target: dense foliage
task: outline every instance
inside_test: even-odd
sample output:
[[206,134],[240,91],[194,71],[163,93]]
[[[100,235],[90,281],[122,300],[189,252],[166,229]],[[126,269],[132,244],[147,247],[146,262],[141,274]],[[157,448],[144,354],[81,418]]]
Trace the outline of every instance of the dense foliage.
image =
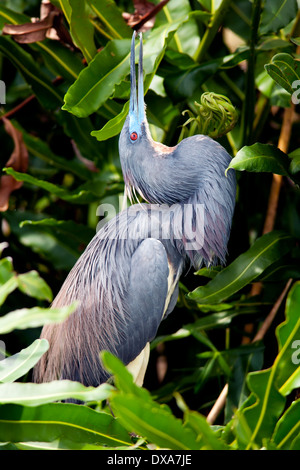
[[[0,186],[1,230],[0,289],[0,328],[2,353],[8,356],[0,362],[0,438],[2,449],[76,449],[129,448],[206,449],[300,449],[299,409],[300,285],[299,251],[300,223],[299,209],[300,153],[299,111],[300,87],[300,4],[295,0],[170,0],[153,16],[153,3],[125,0],[54,0],[50,3],[37,0],[3,0],[0,6],[0,102],[1,175]],[[48,308],[67,274],[94,234],[107,203],[119,211],[124,187],[118,154],[118,137],[128,110],[131,25],[144,27],[144,67],[147,113],[153,138],[168,145],[175,145],[186,133],[205,132],[217,138],[233,157],[228,171],[236,171],[238,183],[237,200],[226,266],[187,273],[181,280],[177,309],[161,324],[158,337],[153,341],[150,363],[143,388],[137,388],[123,364],[107,353],[103,355],[104,364],[115,375],[115,383],[86,388],[78,383],[65,381],[42,384],[31,384],[31,369],[48,347],[48,342],[39,339],[40,329],[46,323],[62,321],[73,311],[74,306],[56,310]],[[207,100],[211,108],[201,107],[208,92],[221,95],[220,102]],[[85,405],[65,403],[67,397],[84,401]],[[140,22],[145,12],[149,22]],[[226,131],[219,132],[225,120]]]

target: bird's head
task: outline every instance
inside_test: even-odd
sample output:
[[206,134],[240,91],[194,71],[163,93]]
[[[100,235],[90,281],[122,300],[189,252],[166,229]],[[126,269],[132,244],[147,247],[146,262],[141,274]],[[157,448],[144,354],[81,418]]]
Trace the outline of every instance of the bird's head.
[[125,184],[131,200],[131,188],[136,188],[140,193],[141,189],[141,160],[152,154],[148,147],[152,140],[145,112],[143,73],[143,49],[142,34],[139,32],[139,46],[138,78],[136,79],[135,50],[136,31],[134,31],[132,36],[130,62],[130,91],[129,112],[127,116],[120,135],[119,144],[119,152]]

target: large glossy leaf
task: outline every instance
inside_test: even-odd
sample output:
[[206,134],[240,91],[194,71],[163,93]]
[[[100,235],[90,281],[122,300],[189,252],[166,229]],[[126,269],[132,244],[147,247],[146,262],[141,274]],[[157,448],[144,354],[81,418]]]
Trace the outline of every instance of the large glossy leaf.
[[[300,412],[300,400],[296,400],[298,401],[294,401],[279,420],[276,426],[272,440],[276,445],[276,449],[281,450],[300,450],[299,442],[300,426],[300,422],[299,418]],[[297,447],[292,446],[295,441]]]
[[78,253],[82,245],[87,245],[95,234],[95,230],[83,225],[78,224],[70,220],[66,221],[61,221],[56,219],[50,218],[38,220],[25,220],[19,224],[21,228],[28,226],[44,228],[47,229],[47,232],[55,235],[61,239],[68,240],[68,244],[73,246],[77,249]]
[[276,334],[280,351],[280,360],[276,359],[276,385],[278,386],[280,393],[286,396],[294,389],[300,387],[300,362],[299,355],[300,347],[299,336],[300,322],[299,315],[300,293],[300,283],[298,280],[292,288],[287,299],[285,312],[286,320],[277,329]]
[[4,171],[8,174],[12,175],[17,181],[22,181],[39,187],[64,200],[76,203],[80,203],[85,204],[97,200],[97,197],[89,191],[85,189],[78,188],[77,190],[69,191],[61,187],[47,181],[42,180],[34,177],[26,173],[17,172],[11,168],[5,168]]
[[2,285],[8,281],[12,276],[13,278],[13,264],[11,259],[9,258],[4,258],[0,260],[0,285]]
[[40,300],[46,300],[50,302],[54,299],[50,288],[47,284],[39,275],[37,271],[33,270],[23,274],[19,274],[17,277],[18,284],[18,288],[25,294]]
[[62,11],[68,23],[70,24],[71,20],[71,7],[69,1],[70,0],[52,0],[52,3],[58,8]]
[[280,53],[275,55],[272,59],[270,63],[265,65],[266,72],[272,77],[272,79],[292,95],[296,90],[294,83],[295,83],[299,89],[298,83],[299,85],[300,75],[300,66],[299,61],[296,61],[290,54],[284,53]]
[[256,143],[251,146],[245,146],[238,151],[236,155],[231,161],[226,172],[232,168],[240,171],[261,172],[270,172],[282,175],[288,175],[288,173],[290,162],[289,157],[277,147],[267,144]]
[[186,410],[184,414],[184,418],[185,426],[188,427],[194,431],[197,438],[201,444],[201,449],[212,450],[229,450],[230,448],[216,436],[216,434],[211,428],[207,422],[204,416],[199,413],[194,411]]
[[85,406],[72,404],[54,403],[34,407],[30,407],[18,405],[4,405],[0,407],[0,441],[5,442],[25,442],[29,441],[44,442],[51,442],[59,439],[62,444],[65,442],[74,442],[84,446],[85,443],[101,445],[115,446],[125,445],[131,442],[129,435],[115,418],[108,414],[95,411]]
[[200,447],[193,432],[185,427],[182,421],[175,418],[170,409],[165,405],[160,405],[152,399],[150,394],[146,389],[141,389],[134,384],[132,377],[121,362],[109,353],[106,352],[101,355],[105,365],[113,374],[117,385],[122,392],[112,392],[109,401],[112,408],[115,414],[126,429],[130,432],[134,432],[159,446],[163,448],[180,450],[199,449]]
[[292,173],[293,175],[299,172],[300,172],[300,148],[297,149],[292,152],[288,154],[291,159],[290,168],[291,175]]
[[46,383],[36,384],[38,383],[10,383],[0,384],[0,404],[15,404],[27,406],[37,406],[58,401],[70,399],[78,400],[83,402],[100,401],[106,400],[113,390],[112,386],[108,384],[103,384],[95,388],[93,387],[86,387],[78,382],[66,380],[59,380]]
[[[198,29],[196,20],[191,17],[189,22],[182,24],[170,42],[168,47],[190,55],[192,57],[195,53],[199,44],[200,40],[197,30]],[[191,7],[188,0],[174,0],[171,2],[167,3],[158,16],[156,22],[157,26],[166,22],[171,23],[178,19],[182,18],[185,14],[187,15],[191,13]],[[208,19],[210,15],[205,12],[199,12],[206,19]]]
[[298,308],[300,295],[300,282],[296,282],[289,294],[286,306],[286,320],[276,330],[279,346],[279,352],[271,368],[262,371],[249,374],[248,379],[248,385],[256,401],[250,406],[245,405],[245,409],[241,412],[250,432],[250,437],[247,443],[247,448],[257,445],[261,445],[264,438],[268,438],[273,433],[276,423],[284,408],[286,402],[285,397],[294,389],[299,387],[300,379],[300,371],[299,360],[295,360],[292,355],[293,347],[298,340],[300,332],[300,320],[298,312]]
[[121,112],[117,116],[112,119],[108,121],[102,129],[96,131],[92,131],[91,134],[92,136],[97,138],[98,141],[103,141],[108,139],[117,135],[121,132],[123,126],[127,115],[129,110],[129,101],[127,101],[124,106]]
[[277,32],[282,28],[286,26],[296,17],[298,8],[296,0],[265,0],[262,12],[260,26],[260,34],[266,34],[272,32]]
[[263,271],[285,254],[292,248],[293,242],[293,238],[286,233],[274,231],[261,237],[254,243],[250,249],[241,255],[227,267],[218,274],[209,282],[204,286],[199,287],[188,294],[189,298],[203,304],[210,303],[216,303],[222,301],[237,292],[263,273]]
[[257,340],[256,342],[230,349],[224,352],[226,358],[231,367],[231,373],[228,382],[228,391],[225,410],[225,422],[230,421],[236,410],[239,409],[249,396],[250,392],[247,383],[247,379],[249,372],[260,370],[262,369],[264,360],[265,347],[263,343]]
[[48,350],[49,346],[48,341],[44,339],[36,339],[31,345],[17,353],[4,359],[0,363],[0,382],[4,383],[13,382],[23,376],[31,369],[32,369],[39,360],[44,353]]
[[[17,274],[12,271],[12,265],[7,257],[6,259],[1,260],[0,265],[0,305],[2,304],[9,293],[18,288],[25,294],[40,300],[46,300],[49,302],[51,302],[53,298],[51,289],[44,280],[40,276],[37,271],[33,270],[23,274]],[[5,279],[2,283],[1,281]]]
[[[3,446],[9,446],[9,450],[61,450],[103,450],[108,451],[112,450],[116,451],[123,450],[134,450],[138,448],[141,444],[139,443],[138,445],[134,444],[130,445],[131,444],[122,445],[122,444],[114,446],[106,444],[90,444],[71,441],[62,438],[49,442],[20,442],[12,444],[3,444]],[[12,446],[15,449],[11,449]]]
[[77,80],[69,89],[65,97],[65,102],[63,109],[72,113],[79,117],[84,117],[88,116],[97,110],[113,93],[116,85],[128,74],[129,68],[129,59],[130,41],[126,39],[122,40],[114,40],[109,42],[105,48],[101,50],[89,64],[80,74]]
[[113,394],[110,399],[110,404],[115,414],[126,429],[146,438],[150,442],[155,443],[159,448],[178,450],[196,450],[200,448],[200,444],[197,441],[194,434],[190,429],[186,428],[182,422],[174,416],[168,408],[153,401],[146,401],[133,395]]
[[82,0],[69,0],[69,4],[71,9],[70,22],[70,30],[74,43],[79,47],[88,63],[90,62],[96,54],[97,52],[94,41],[94,29],[93,25],[90,20],[89,15],[89,11],[87,7],[86,2]]
[[75,304],[60,308],[49,308],[49,309],[37,307],[29,308],[24,308],[13,311],[5,315],[0,318],[0,334],[6,334],[16,329],[36,328],[45,325],[45,324],[56,323],[63,321],[75,310],[76,306]]
[[18,285],[17,278],[14,276],[13,276],[0,286],[0,306],[4,303],[9,294],[10,294],[16,289]]

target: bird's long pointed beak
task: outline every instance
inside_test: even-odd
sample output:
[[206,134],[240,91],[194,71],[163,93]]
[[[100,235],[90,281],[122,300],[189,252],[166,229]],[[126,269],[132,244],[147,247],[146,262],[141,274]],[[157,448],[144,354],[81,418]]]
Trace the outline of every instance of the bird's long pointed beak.
[[139,55],[138,76],[138,118],[140,123],[144,121],[145,114],[144,97],[144,93],[143,72],[143,46],[142,33],[140,33],[140,46]]
[[137,100],[136,81],[135,60],[135,45],[136,31],[134,31],[132,37],[131,46],[130,67],[130,80],[131,84],[130,95],[130,113],[134,113],[133,114],[137,112]]
[[140,39],[139,61],[138,68],[138,91],[137,93],[136,81],[135,58],[135,46],[136,30],[133,33],[131,44],[130,70],[130,80],[131,84],[130,93],[130,114],[136,118],[139,124],[143,121],[145,116],[144,103],[144,95],[143,72],[143,50],[142,33],[139,33]]

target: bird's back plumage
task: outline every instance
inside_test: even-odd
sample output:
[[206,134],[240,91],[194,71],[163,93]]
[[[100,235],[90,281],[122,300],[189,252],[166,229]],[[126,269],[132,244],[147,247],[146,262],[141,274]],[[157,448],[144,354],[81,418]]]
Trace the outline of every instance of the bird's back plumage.
[[[107,380],[109,375],[102,367],[99,356],[100,350],[109,350],[127,364],[131,362],[154,337],[168,307],[167,301],[170,284],[174,290],[183,267],[183,258],[173,242],[167,239],[159,240],[159,223],[161,210],[158,206],[136,205],[119,214],[104,226],[94,237],[69,274],[53,303],[53,307],[59,307],[79,301],[79,306],[64,323],[44,326],[41,336],[49,341],[50,345],[49,351],[42,357],[34,371],[34,380],[39,383],[59,379],[67,379],[79,381],[86,385],[96,386]],[[171,285],[168,278],[170,271],[174,274]]]

